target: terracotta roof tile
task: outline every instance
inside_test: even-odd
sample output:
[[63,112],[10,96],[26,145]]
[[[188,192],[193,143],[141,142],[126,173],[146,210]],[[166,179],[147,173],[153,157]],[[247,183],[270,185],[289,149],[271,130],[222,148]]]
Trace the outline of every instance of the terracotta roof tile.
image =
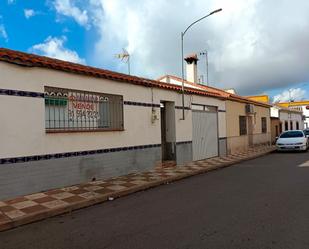
[[[265,103],[252,100],[245,97],[240,96],[235,94],[232,94],[220,89],[204,85],[198,84],[185,80],[185,83],[191,85],[195,87],[199,87],[199,88],[211,93],[215,93],[218,94],[224,98],[234,101],[246,103],[253,104],[266,107],[271,107],[271,105]],[[161,80],[165,78],[165,77],[169,77],[177,81],[182,81],[182,79],[178,77],[171,75],[166,75],[161,77],[157,80]]]
[[[52,58],[22,52],[8,49],[4,48],[0,48],[0,61],[2,61],[19,65],[30,67],[39,67],[52,69],[66,72],[85,75],[118,81],[118,82],[122,82],[149,87],[153,87],[176,91],[181,93],[181,86],[172,85],[167,83],[163,83],[159,81],[152,80],[135,76],[132,76],[111,71],[83,65]],[[193,88],[185,87],[185,92],[188,94],[194,94],[201,95],[223,99],[222,95],[214,92],[207,92],[199,90]]]

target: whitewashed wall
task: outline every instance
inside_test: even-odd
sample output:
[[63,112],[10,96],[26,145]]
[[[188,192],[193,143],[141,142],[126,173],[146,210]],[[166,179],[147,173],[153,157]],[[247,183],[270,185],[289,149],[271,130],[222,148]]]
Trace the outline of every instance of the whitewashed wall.
[[[43,98],[19,97],[1,95],[0,100],[0,113],[1,117],[0,128],[0,158],[24,156],[97,149],[125,146],[129,146],[161,143],[161,133],[160,120],[151,123],[151,107],[124,105],[124,131],[90,132],[45,134],[45,107]],[[124,101],[130,101],[150,103],[158,104],[162,101],[174,101],[176,106],[181,106],[181,95],[174,91],[169,91],[157,88],[152,88],[80,75],[41,68],[31,68],[0,62],[0,88],[27,91],[44,92],[44,86],[55,87],[123,95]],[[185,111],[185,120],[181,120],[182,116],[182,109],[176,109],[176,141],[187,141],[192,140],[192,116],[189,110]],[[197,103],[218,106],[218,109],[225,110],[224,101],[213,98],[187,95],[185,99],[185,106],[190,106],[191,102]],[[225,119],[225,113],[219,113],[219,131],[220,137],[226,136]],[[159,108],[155,108],[159,117]]]
[[293,127],[295,130],[296,124],[297,121],[299,124],[299,129],[304,129],[304,122],[302,116],[304,115],[301,113],[290,112],[287,110],[280,110],[279,113],[279,118],[281,123],[282,121],[282,130],[285,131],[285,120],[286,122],[287,120],[289,129],[291,129],[290,124],[291,120],[293,123]]
[[309,109],[307,109],[307,106],[302,106],[303,114],[305,116],[304,127],[305,128],[309,128]]

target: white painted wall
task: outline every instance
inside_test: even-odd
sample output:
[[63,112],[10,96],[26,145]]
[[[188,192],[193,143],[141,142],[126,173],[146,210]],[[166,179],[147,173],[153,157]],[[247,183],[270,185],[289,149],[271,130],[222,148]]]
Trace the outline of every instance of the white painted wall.
[[[194,95],[189,99],[186,99],[186,101],[189,101],[189,105],[190,107],[192,103],[195,104],[199,103],[200,104],[212,106],[216,106],[220,111],[218,114],[218,122],[219,138],[224,138],[227,136],[226,133],[226,112],[225,114],[226,108],[226,102],[222,100],[215,98],[206,98],[202,96]],[[173,79],[168,76],[164,77],[160,81],[180,86],[182,85],[182,82],[178,80]],[[185,83],[185,87],[188,87],[195,88],[199,89],[200,88]],[[186,111],[187,115],[190,115],[189,119],[192,120],[191,111],[190,114]],[[186,132],[190,132],[190,134],[192,134],[192,130],[190,131],[184,131]],[[178,134],[178,136],[182,136],[182,132],[181,134]],[[179,113],[183,112],[180,110],[178,110]],[[181,118],[183,116],[177,116]],[[205,90],[201,88],[200,89],[201,90]],[[188,97],[190,96],[185,96]]]
[[278,118],[279,118],[279,108],[274,106],[270,108],[270,113],[271,117]]
[[302,106],[303,114],[305,116],[304,127],[304,128],[308,128],[309,130],[309,109],[307,109],[307,106]]
[[[168,83],[180,86],[182,86],[182,81],[176,80],[172,78],[168,77],[170,76],[166,76],[163,78],[159,80],[162,82]],[[203,90],[203,88],[184,82],[184,86],[187,87],[193,88],[196,89]]]
[[[303,114],[299,112],[300,113],[292,112],[287,111],[289,110],[280,109],[279,114],[279,118],[281,123],[282,121],[282,131],[285,131],[285,123],[287,120],[288,124],[288,128],[289,130],[297,128],[296,127],[296,122],[300,123],[299,124],[299,129],[304,129],[304,122],[302,119]],[[291,120],[293,122],[293,126],[291,129],[290,124]]]
[[[151,123],[152,111],[150,107],[124,105],[124,131],[90,132],[45,134],[45,107],[43,98],[20,97],[0,95],[0,114],[1,118],[0,127],[0,158],[36,155],[45,154],[117,147],[161,143],[161,133],[160,120]],[[44,92],[44,86],[55,87],[123,95],[124,101],[132,101],[150,103],[158,104],[162,101],[174,101],[176,106],[181,106],[181,94],[174,91],[170,91],[157,88],[152,88],[69,73],[41,68],[31,68],[0,62],[0,88],[27,91]],[[192,116],[191,111],[185,109],[185,120],[181,120],[182,116],[182,109],[175,109],[176,121],[176,142],[192,140]],[[191,102],[217,106],[219,110],[225,110],[225,104],[222,100],[206,97],[185,95],[185,106],[190,106]],[[225,113],[219,113],[219,137],[226,137]],[[155,108],[159,117],[159,108]]]

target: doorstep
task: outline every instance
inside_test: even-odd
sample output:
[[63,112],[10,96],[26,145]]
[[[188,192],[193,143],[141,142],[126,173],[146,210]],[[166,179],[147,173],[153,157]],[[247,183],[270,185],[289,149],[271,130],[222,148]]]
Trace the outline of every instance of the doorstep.
[[37,221],[82,208],[97,204],[139,191],[157,186],[213,170],[229,166],[242,161],[252,159],[269,153],[275,150],[275,146],[263,146],[254,148],[242,152],[224,157],[220,157],[204,160],[191,162],[182,166],[162,168],[158,168],[145,172],[139,173],[135,173],[106,180],[100,180],[58,189],[51,190],[18,197],[10,200],[0,201],[0,231],[6,230]]

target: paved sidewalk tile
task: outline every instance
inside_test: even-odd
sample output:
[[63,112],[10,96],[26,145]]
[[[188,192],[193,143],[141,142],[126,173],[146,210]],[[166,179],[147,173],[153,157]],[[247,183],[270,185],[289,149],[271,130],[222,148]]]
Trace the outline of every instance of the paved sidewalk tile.
[[105,180],[100,180],[62,188],[39,193],[35,193],[19,197],[9,200],[4,200],[0,201],[0,231],[49,217],[83,207],[89,206],[109,199],[109,197],[114,198],[122,195],[132,193],[144,189],[162,184],[162,183],[172,181],[218,168],[236,163],[248,159],[265,154],[274,150],[273,146],[264,146],[255,149],[251,149],[246,152],[241,152],[223,157],[212,158],[205,160],[191,162],[185,165],[180,166],[155,169],[146,172],[138,173],[134,173],[127,175]]

